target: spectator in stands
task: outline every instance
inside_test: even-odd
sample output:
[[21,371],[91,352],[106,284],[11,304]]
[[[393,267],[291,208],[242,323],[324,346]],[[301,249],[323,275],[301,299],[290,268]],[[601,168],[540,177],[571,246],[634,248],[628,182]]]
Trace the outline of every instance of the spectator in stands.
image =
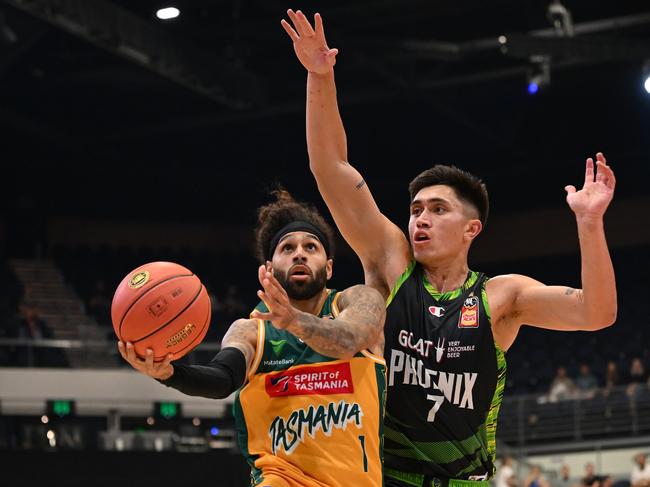
[[[67,360],[61,349],[55,348],[34,348],[26,346],[22,346],[17,349],[15,359],[15,365],[20,366],[59,367],[64,367],[68,365]],[[39,315],[35,307],[23,302],[20,306],[20,317],[15,335],[15,337],[20,339],[35,340],[49,339],[53,338],[53,332],[47,324]]]
[[647,455],[644,453],[640,453],[633,458],[636,464],[632,471],[630,479],[631,487],[650,487],[650,464],[647,463]]
[[575,384],[568,375],[565,367],[561,366],[556,370],[556,375],[549,389],[548,398],[550,402],[555,402],[564,400],[573,399],[575,395]]
[[99,324],[108,327],[112,326],[110,315],[111,311],[111,300],[106,291],[104,280],[96,280],[93,292],[88,301],[88,310],[92,316],[94,316]]
[[518,483],[514,470],[512,466],[513,460],[510,456],[505,456],[501,458],[501,463],[496,475],[495,482],[495,487],[516,487]]
[[626,377],[628,385],[626,391],[629,397],[635,397],[641,387],[645,386],[648,379],[648,375],[640,358],[636,357],[632,359],[629,372],[627,378]]
[[612,389],[622,384],[617,365],[615,361],[609,361],[607,364],[605,379],[605,386],[603,392],[604,395],[607,396],[611,393]]
[[539,466],[534,465],[530,467],[529,474],[524,483],[524,487],[550,487],[550,485],[543,475]]
[[[25,340],[38,340],[50,338],[52,337],[51,331],[43,319],[41,319],[35,308],[26,303],[22,303],[19,308],[19,318],[12,333],[12,337]],[[43,357],[42,350],[36,349],[29,346],[19,346],[14,351],[14,355],[12,359],[13,365],[21,367],[30,366],[41,365]]]
[[570,474],[570,470],[568,465],[564,464],[561,468],[559,473],[556,487],[573,487],[575,484],[571,481]]
[[588,364],[582,363],[579,370],[579,376],[575,379],[576,393],[576,397],[582,399],[590,399],[594,397],[598,387],[597,379],[592,372]]
[[612,483],[612,478],[608,475],[596,475],[595,470],[594,464],[590,462],[585,465],[585,475],[582,479],[581,483],[583,487],[611,487]]
[[37,310],[33,307],[24,303],[20,307],[20,319],[18,323],[18,328],[16,332],[16,338],[20,338],[43,339],[52,338],[52,332],[45,322],[38,314]]

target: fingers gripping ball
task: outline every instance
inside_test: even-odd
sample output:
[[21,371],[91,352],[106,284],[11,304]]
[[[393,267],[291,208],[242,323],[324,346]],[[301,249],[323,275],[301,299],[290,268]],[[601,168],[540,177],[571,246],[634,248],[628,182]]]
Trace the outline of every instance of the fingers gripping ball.
[[183,266],[169,262],[152,262],[136,268],[125,277],[118,286],[113,298],[111,310],[112,320],[115,332],[121,341],[133,343],[136,354],[145,359],[146,348],[151,348],[154,353],[154,361],[162,361],[168,353],[173,353],[175,360],[188,353],[203,340],[207,332],[211,315],[211,306],[207,291],[197,276]]

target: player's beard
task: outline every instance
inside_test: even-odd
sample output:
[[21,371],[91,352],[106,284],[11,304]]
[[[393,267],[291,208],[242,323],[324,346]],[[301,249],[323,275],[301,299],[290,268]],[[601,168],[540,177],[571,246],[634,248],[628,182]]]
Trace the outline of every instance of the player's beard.
[[314,272],[314,278],[303,281],[295,281],[288,279],[286,272],[275,269],[274,271],[274,275],[283,288],[285,289],[290,299],[297,300],[308,300],[320,293],[325,288],[327,281],[327,271],[325,266]]

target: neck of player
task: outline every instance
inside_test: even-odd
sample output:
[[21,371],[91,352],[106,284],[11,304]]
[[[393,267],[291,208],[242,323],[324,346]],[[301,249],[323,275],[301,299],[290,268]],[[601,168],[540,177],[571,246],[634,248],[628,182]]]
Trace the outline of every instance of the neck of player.
[[422,262],[426,280],[433,286],[437,292],[443,293],[455,290],[463,285],[467,278],[469,270],[466,254],[461,254],[453,258],[426,263]]
[[329,290],[325,288],[310,299],[302,300],[291,299],[291,304],[297,309],[303,312],[318,316],[329,294]]

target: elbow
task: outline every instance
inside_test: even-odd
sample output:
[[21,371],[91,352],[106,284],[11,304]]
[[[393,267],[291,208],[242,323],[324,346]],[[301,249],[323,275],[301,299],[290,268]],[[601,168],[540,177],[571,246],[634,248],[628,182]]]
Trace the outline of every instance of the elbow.
[[337,157],[329,159],[315,156],[311,151],[307,151],[309,152],[309,167],[312,174],[316,177],[325,176],[335,170],[341,165],[347,164],[347,162]]
[[586,325],[588,330],[593,331],[601,330],[607,328],[611,326],[616,322],[617,316],[617,308],[615,305],[612,309],[608,309],[602,310],[597,314],[589,317],[586,321]]
[[323,175],[327,172],[328,167],[326,163],[318,158],[314,157],[310,155],[310,160],[309,167],[312,174],[314,176],[317,178]]
[[317,176],[321,174],[323,167],[322,169],[322,164],[319,164],[314,157],[311,156],[311,154],[310,154],[310,158],[309,167],[312,174],[312,175]]

